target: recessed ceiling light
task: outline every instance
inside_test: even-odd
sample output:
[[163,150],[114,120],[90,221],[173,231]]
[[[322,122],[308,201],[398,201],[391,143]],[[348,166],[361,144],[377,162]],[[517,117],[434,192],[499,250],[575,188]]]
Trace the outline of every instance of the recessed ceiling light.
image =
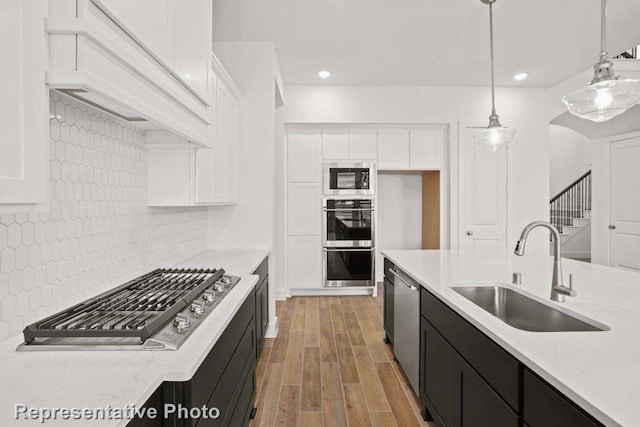
[[331,74],[329,71],[323,70],[318,72],[318,76],[323,79],[327,79]]
[[524,72],[523,73],[519,73],[513,76],[513,79],[519,81],[526,79],[528,77],[528,73]]

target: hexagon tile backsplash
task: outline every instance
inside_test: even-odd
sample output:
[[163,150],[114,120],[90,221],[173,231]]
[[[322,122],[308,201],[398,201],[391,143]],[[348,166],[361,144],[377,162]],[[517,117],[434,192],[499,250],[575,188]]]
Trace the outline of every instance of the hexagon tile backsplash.
[[146,151],[144,147],[144,132],[119,119],[56,92],[50,93],[50,210],[46,212],[26,212],[4,213],[0,215],[0,341],[21,332],[24,326],[160,266],[177,261],[187,253],[206,247],[207,221],[206,208],[151,208],[146,206]]

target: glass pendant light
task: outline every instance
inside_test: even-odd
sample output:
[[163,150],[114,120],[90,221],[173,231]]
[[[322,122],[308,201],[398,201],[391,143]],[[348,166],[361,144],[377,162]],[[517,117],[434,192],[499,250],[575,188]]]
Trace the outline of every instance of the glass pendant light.
[[594,67],[594,78],[587,86],[565,96],[563,100],[570,113],[578,117],[596,122],[603,122],[623,113],[640,101],[640,81],[632,79],[621,79],[615,76],[612,62],[607,58],[606,43],[606,0],[602,0],[601,23],[601,45],[600,60]]
[[494,152],[499,150],[512,141],[516,133],[515,130],[504,127],[500,124],[499,118],[496,112],[495,103],[495,90],[494,67],[494,53],[493,30],[493,4],[497,0],[481,0],[482,3],[489,5],[490,31],[491,72],[491,84],[492,106],[492,111],[489,117],[489,126],[475,137],[476,141],[489,150]]

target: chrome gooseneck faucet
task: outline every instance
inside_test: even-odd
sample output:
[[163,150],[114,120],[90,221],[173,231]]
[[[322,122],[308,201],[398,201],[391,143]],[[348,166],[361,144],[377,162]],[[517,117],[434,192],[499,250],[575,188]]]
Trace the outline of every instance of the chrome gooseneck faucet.
[[563,283],[562,267],[561,262],[561,241],[560,234],[556,228],[550,223],[543,221],[534,221],[526,226],[522,231],[514,251],[515,255],[522,256],[524,255],[527,238],[529,234],[534,228],[541,227],[549,229],[553,238],[554,248],[554,265],[552,278],[550,299],[559,302],[564,302],[566,296],[576,296],[577,292],[570,287],[565,287]]

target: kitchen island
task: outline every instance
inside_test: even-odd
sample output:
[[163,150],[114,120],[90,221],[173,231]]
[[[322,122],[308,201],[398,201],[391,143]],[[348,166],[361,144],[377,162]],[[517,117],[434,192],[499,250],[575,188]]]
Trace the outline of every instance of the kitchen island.
[[[479,262],[473,252],[460,250],[416,251],[383,251],[383,256],[422,286],[421,305],[425,308],[424,295],[454,313],[506,352],[506,358],[515,359],[525,371],[549,384],[594,419],[594,425],[601,423],[608,426],[640,426],[640,414],[637,409],[637,397],[640,393],[640,339],[640,277],[637,273],[569,260],[563,260],[565,284],[572,273],[578,295],[561,303],[552,303],[549,299],[552,270],[552,258],[546,255],[527,254],[524,258],[510,255],[507,259],[489,263]],[[511,327],[453,290],[452,285],[500,284],[546,300],[552,304],[605,325],[609,330],[593,332],[529,332]],[[522,273],[522,285],[510,285],[512,272]],[[521,403],[512,405],[514,413],[524,408]],[[520,378],[513,381],[525,382]]]
[[[15,352],[16,346],[22,342],[22,335],[3,341],[0,346],[0,426],[43,425],[37,420],[15,420],[15,405],[25,405],[29,408],[41,409],[64,408],[123,408],[130,406],[142,407],[164,382],[183,382],[191,379],[203,363],[236,315],[244,307],[253,309],[253,296],[260,277],[252,274],[263,263],[268,255],[268,250],[206,250],[174,267],[209,268],[222,267],[230,274],[241,276],[241,280],[224,300],[177,351],[49,351]],[[126,426],[129,419],[94,420],[74,421],[82,426]],[[47,420],[44,425],[68,425],[73,420]]]

